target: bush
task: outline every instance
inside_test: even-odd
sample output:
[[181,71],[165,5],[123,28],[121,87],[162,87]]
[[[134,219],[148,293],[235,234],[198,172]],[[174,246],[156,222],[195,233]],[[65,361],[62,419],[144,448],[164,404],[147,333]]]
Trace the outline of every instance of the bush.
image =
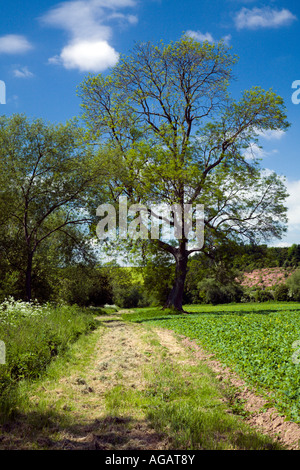
[[105,273],[92,267],[78,265],[78,266],[65,269],[60,273],[61,277],[57,291],[56,298],[58,301],[72,305],[76,304],[82,307],[89,306],[100,306],[108,303],[112,303],[112,290],[109,279]]
[[259,289],[257,289],[254,294],[254,298],[255,302],[265,302],[269,301],[274,300],[274,298],[271,292],[267,290]]
[[286,301],[290,300],[289,294],[289,290],[288,286],[284,284],[277,285],[274,291],[274,300],[279,301]]
[[243,290],[239,284],[235,283],[222,284],[214,279],[213,278],[209,278],[204,280],[198,284],[199,292],[199,298],[205,299],[205,303],[214,304],[212,305],[221,304],[235,302],[240,302],[243,294]]
[[289,291],[289,295],[291,299],[292,300],[296,301],[300,301],[300,269],[298,269],[287,279],[286,283],[288,287]]
[[131,286],[124,288],[115,289],[114,301],[119,307],[124,308],[146,307],[150,305],[147,297],[144,293],[144,288],[140,285],[136,284]]

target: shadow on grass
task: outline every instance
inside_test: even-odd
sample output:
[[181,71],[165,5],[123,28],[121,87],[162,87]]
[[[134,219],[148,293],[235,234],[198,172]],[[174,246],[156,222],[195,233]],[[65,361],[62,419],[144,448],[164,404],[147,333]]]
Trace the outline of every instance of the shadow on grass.
[[12,422],[1,425],[0,450],[115,450],[119,449],[134,450],[147,449],[152,450],[165,448],[163,444],[167,438],[161,433],[147,431],[147,426],[145,422],[134,419],[130,417],[110,416],[84,423],[75,421],[74,417],[49,410],[48,412],[33,411],[26,414],[21,414]]
[[178,314],[158,315],[153,315],[133,314],[131,318],[127,318],[130,322],[135,323],[142,323],[159,321],[163,321],[174,320],[174,318],[179,319],[184,321],[188,321],[191,319],[195,319],[195,317],[212,317],[229,316],[227,315],[236,316],[246,316],[251,314],[264,315],[268,315],[275,312],[273,310],[262,310],[258,311],[233,311],[205,312],[190,312],[187,314]]
[[[205,429],[201,430],[201,419],[198,424],[201,438],[197,445],[197,438],[191,447],[190,437],[195,431],[189,432],[185,424],[185,431],[190,436],[186,442],[176,445],[177,431],[173,437],[164,432],[151,429],[146,421],[114,415],[110,415],[103,418],[87,422],[76,421],[72,416],[50,410],[46,412],[33,411],[26,414],[20,414],[15,421],[0,426],[0,450],[117,450],[186,450],[191,449],[198,450],[215,450],[221,441],[227,441],[228,445],[238,450],[279,450],[283,447],[263,436],[239,430],[227,429],[222,432],[217,428]],[[209,439],[206,443],[203,431]],[[167,431],[170,425],[165,423]]]
[[268,315],[272,313],[276,313],[278,311],[273,309],[253,310],[222,310],[221,309],[218,311],[210,311],[212,312],[206,311],[194,311],[196,312],[190,311],[188,312],[188,316],[203,315],[215,316],[226,315],[230,315],[241,316],[253,314],[264,315]]

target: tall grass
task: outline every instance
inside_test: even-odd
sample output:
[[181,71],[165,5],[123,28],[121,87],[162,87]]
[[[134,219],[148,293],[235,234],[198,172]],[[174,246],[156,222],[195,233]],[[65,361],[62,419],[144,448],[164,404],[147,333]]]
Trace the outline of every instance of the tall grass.
[[65,306],[41,305],[37,303],[27,303],[9,298],[0,305],[0,339],[5,345],[5,363],[0,365],[0,416],[4,418],[11,414],[15,407],[17,399],[17,386],[21,379],[33,379],[40,376],[55,357],[63,352],[82,334],[92,330],[97,326],[93,315],[84,311],[76,306]]

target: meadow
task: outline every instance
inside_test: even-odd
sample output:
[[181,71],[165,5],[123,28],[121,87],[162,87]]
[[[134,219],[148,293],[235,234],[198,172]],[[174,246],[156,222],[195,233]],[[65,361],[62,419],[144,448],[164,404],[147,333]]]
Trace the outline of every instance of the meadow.
[[138,449],[153,445],[178,449],[278,449],[287,443],[277,441],[277,436],[261,435],[247,423],[247,412],[235,394],[235,388],[219,382],[211,369],[202,361],[194,361],[193,353],[181,341],[177,334],[189,337],[235,371],[269,399],[270,406],[274,405],[288,418],[300,424],[300,409],[298,348],[293,347],[300,338],[300,303],[268,303],[184,306],[188,313],[180,314],[158,308],[139,308],[128,310],[85,308],[74,306],[28,303],[9,299],[0,305],[0,338],[6,344],[6,363],[0,365],[0,430],[3,439],[0,444],[3,449],[77,448],[126,449],[133,445]]
[[177,333],[191,338],[208,351],[214,353],[217,359],[244,378],[248,384],[253,386],[262,394],[268,398],[269,405],[274,406],[289,419],[300,424],[300,366],[299,362],[300,340],[300,303],[266,302],[267,303],[231,304],[219,306],[200,305],[186,306],[185,310],[190,313],[179,315],[171,315],[159,309],[137,309],[130,316],[126,315],[127,320],[135,322],[144,322],[173,330]]

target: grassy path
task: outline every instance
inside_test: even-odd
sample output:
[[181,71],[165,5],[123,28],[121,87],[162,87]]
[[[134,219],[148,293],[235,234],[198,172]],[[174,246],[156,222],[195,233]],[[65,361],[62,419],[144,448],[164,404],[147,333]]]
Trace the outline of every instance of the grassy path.
[[233,391],[222,387],[213,372],[193,352],[187,344],[170,331],[124,321],[119,315],[99,317],[100,327],[86,337],[81,338],[64,358],[58,358],[51,366],[46,377],[32,384],[21,384],[19,411],[14,421],[1,425],[0,449],[82,449],[115,450],[212,449],[279,449],[279,445],[270,438],[259,434],[246,424],[242,417],[233,413]]

